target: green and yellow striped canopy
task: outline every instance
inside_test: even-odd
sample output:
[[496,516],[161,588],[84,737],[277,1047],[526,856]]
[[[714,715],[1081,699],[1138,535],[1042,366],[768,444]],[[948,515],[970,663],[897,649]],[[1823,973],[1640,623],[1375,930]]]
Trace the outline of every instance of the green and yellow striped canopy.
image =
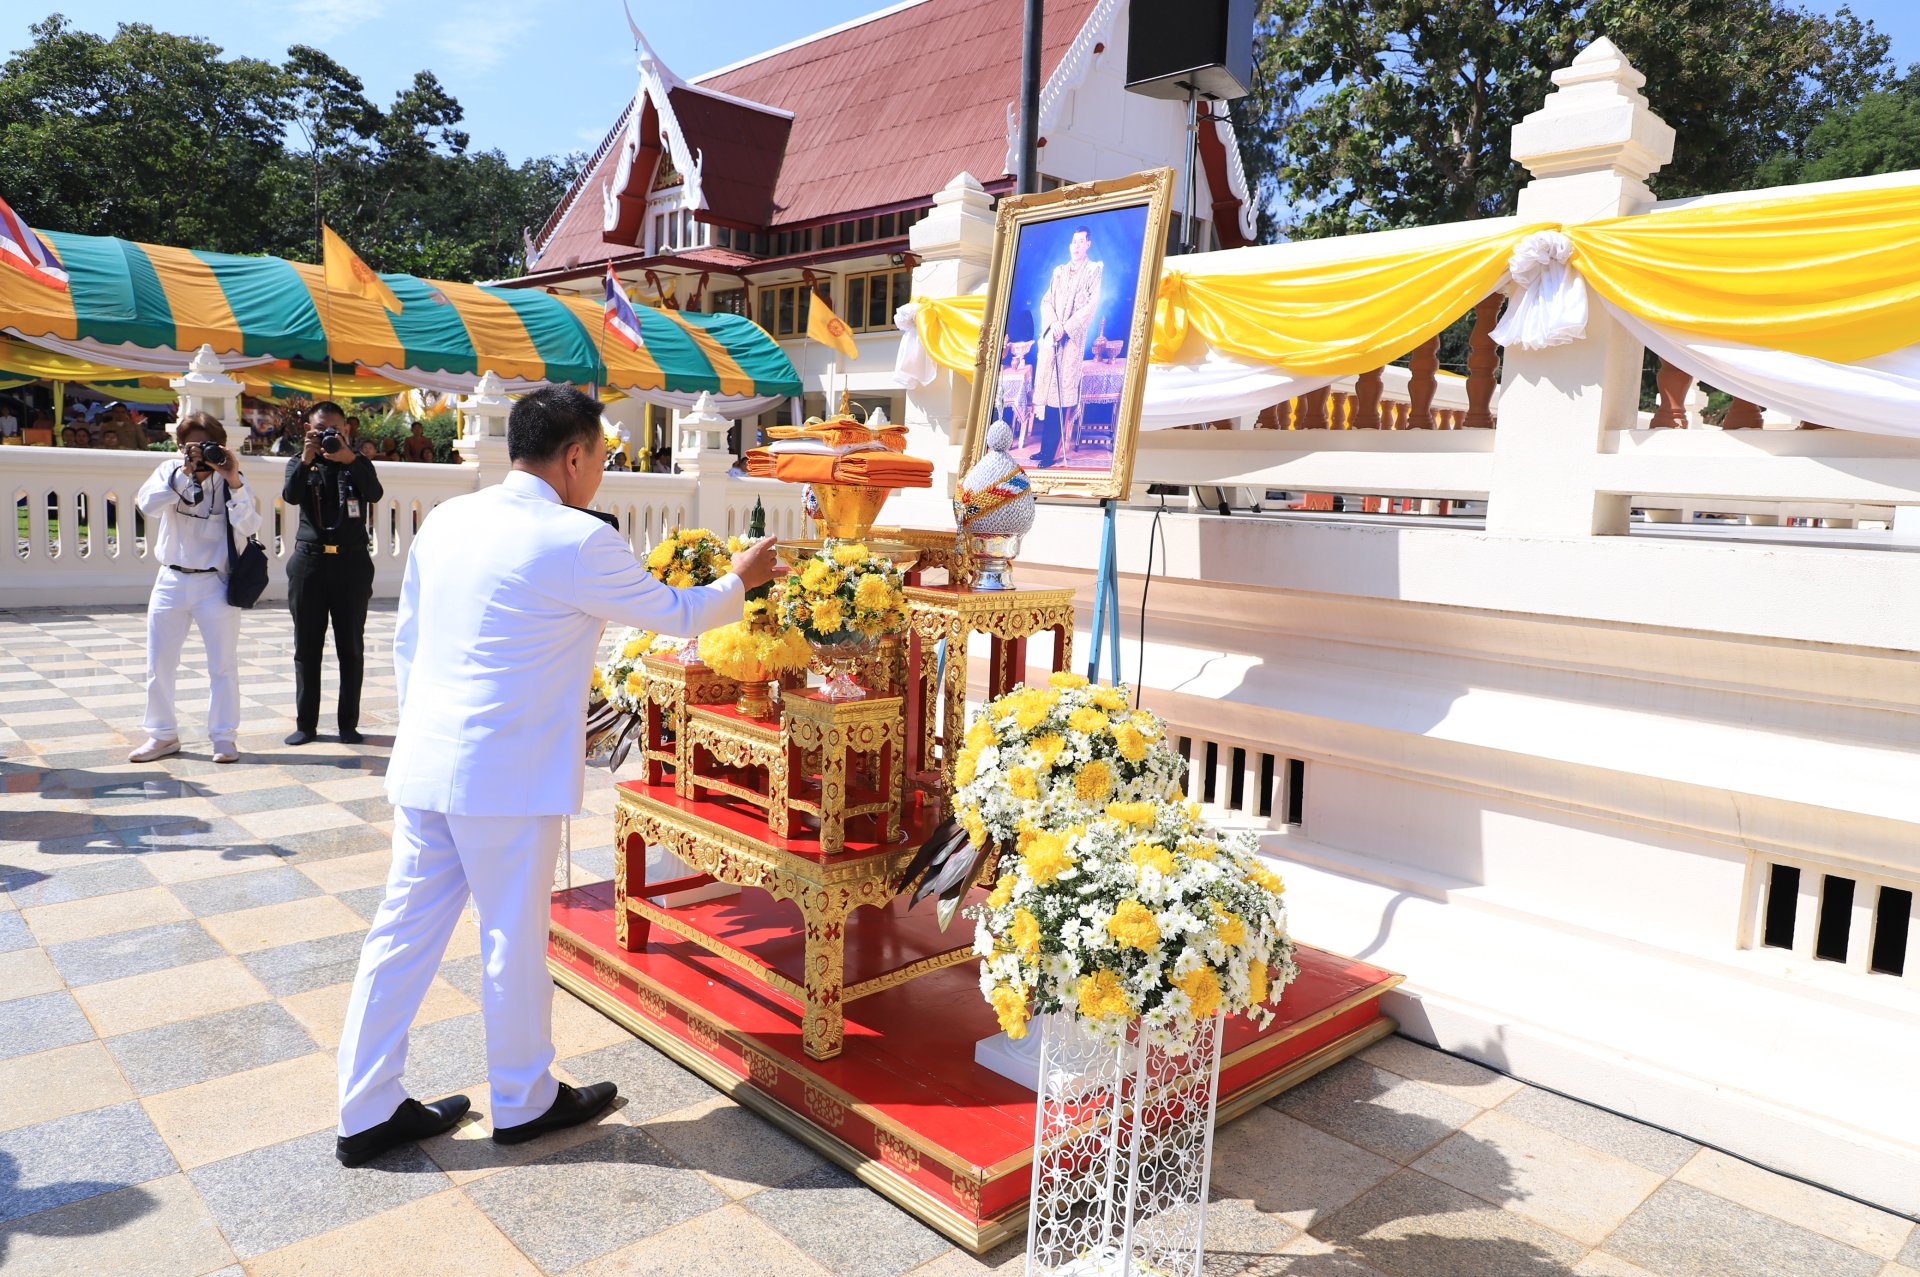
[[389,313],[380,303],[325,288],[322,267],[275,258],[215,253],[58,232],[38,232],[60,257],[70,277],[70,291],[53,290],[17,271],[0,269],[0,327],[109,366],[124,366],[136,352],[190,352],[205,344],[224,359],[353,364],[395,382],[459,390],[488,370],[512,383],[565,383],[610,386],[626,392],[709,392],[724,396],[793,396],[801,385],[789,359],[763,330],[743,316],[676,312],[636,306],[645,345],[639,352],[604,337],[598,302],[543,291],[425,280],[397,273],[380,276],[402,302],[401,313]]

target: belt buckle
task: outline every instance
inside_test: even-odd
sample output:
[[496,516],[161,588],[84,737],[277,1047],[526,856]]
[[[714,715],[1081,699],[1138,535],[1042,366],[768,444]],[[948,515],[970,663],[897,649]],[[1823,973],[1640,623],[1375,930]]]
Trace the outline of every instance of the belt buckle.
[[339,547],[335,544],[323,544],[322,549],[323,554],[334,555],[339,552]]

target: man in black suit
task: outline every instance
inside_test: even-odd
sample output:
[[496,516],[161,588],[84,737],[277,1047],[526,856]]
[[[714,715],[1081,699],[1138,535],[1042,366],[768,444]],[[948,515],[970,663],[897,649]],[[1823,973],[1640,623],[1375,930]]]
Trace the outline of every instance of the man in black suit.
[[340,741],[357,745],[363,738],[357,727],[364,661],[364,630],[374,577],[367,528],[370,505],[384,495],[372,461],[356,455],[343,412],[335,402],[319,402],[311,409],[302,454],[289,463],[281,499],[301,510],[294,552],[288,564],[289,606],[295,628],[296,728],[285,743],[298,746],[315,740],[320,706],[321,663],[326,633],[331,623],[341,676],[337,717]]

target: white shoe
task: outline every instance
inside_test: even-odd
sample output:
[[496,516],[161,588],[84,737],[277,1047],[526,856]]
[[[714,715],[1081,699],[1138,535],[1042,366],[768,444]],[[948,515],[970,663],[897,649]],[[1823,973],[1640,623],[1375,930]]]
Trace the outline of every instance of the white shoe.
[[217,763],[232,763],[238,761],[239,756],[235,743],[231,741],[215,741],[213,749],[213,761]]
[[177,739],[165,741],[149,738],[143,745],[128,754],[128,761],[138,763],[152,762],[164,757],[178,753],[181,745]]

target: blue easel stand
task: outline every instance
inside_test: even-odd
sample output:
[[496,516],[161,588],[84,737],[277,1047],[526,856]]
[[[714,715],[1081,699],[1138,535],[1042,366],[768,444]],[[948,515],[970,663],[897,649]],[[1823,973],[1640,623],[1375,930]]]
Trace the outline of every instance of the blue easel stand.
[[1091,649],[1086,676],[1093,682],[1100,682],[1103,647],[1110,661],[1108,680],[1117,686],[1121,681],[1120,632],[1116,532],[1117,500],[1109,499],[1102,501],[1104,513],[1101,554],[1096,584]]

